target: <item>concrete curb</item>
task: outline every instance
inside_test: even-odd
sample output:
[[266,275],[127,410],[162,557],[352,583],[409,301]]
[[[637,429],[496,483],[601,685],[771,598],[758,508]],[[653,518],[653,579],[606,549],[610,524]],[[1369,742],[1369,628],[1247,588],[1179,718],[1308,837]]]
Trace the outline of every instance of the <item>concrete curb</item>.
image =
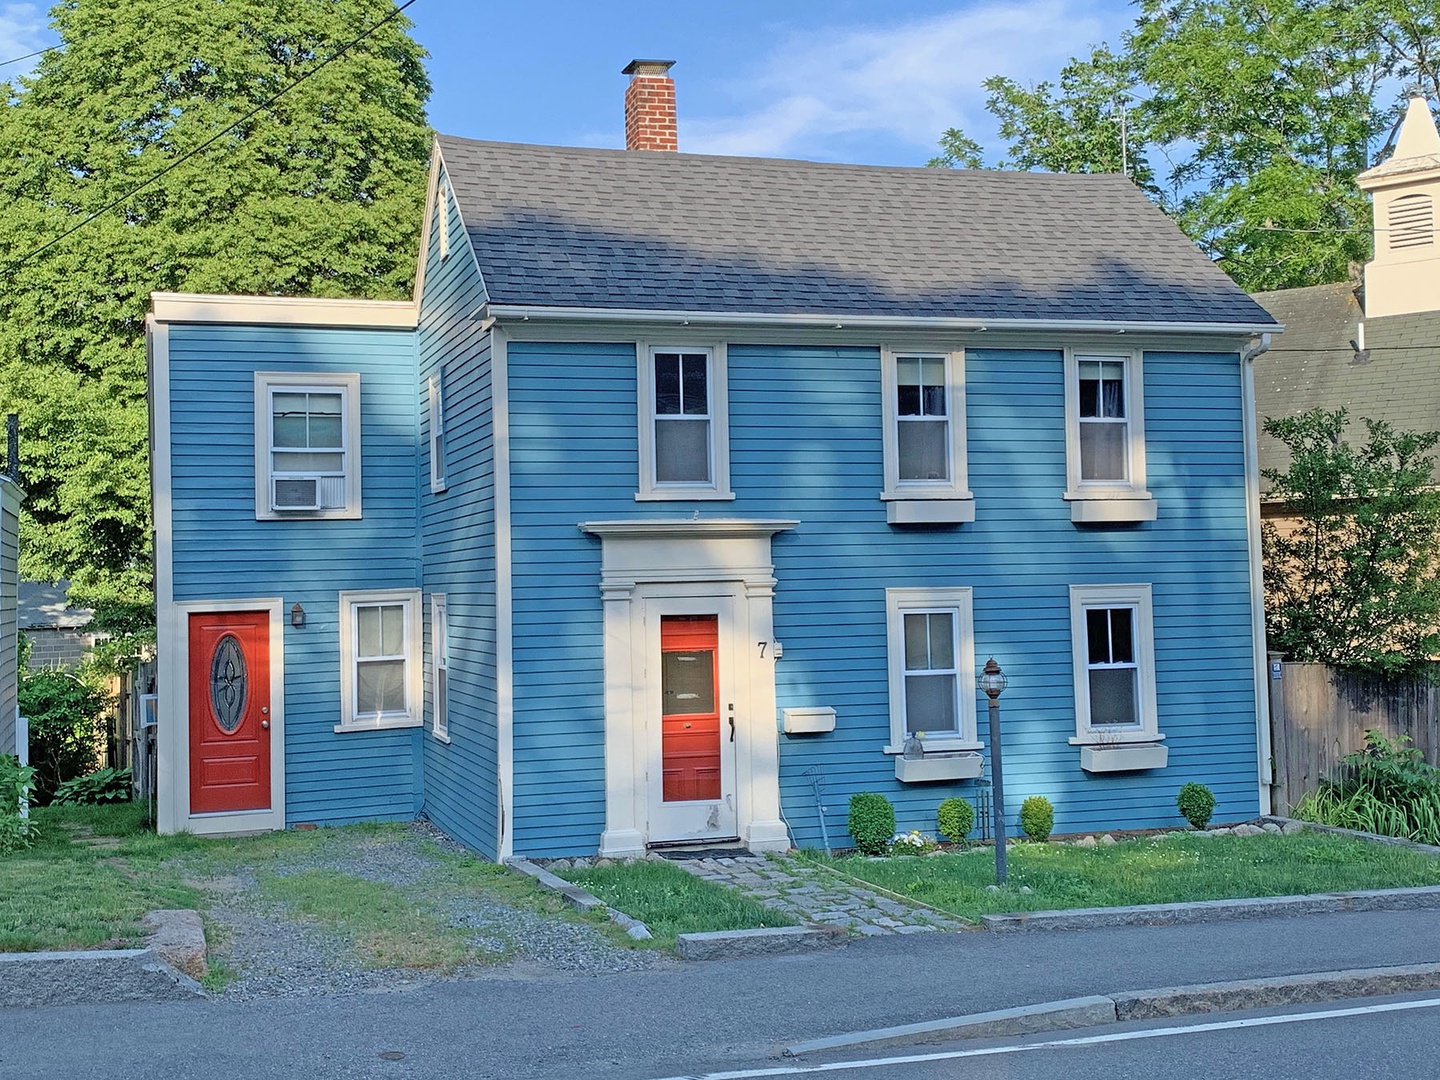
[[845,1034],[792,1044],[783,1049],[787,1057],[838,1049],[932,1042],[948,1039],[1010,1037],[1132,1021],[1330,1001],[1440,989],[1440,963],[1316,973],[1154,989],[1041,1003],[1003,1010]]
[[564,880],[526,859],[520,858],[506,859],[505,865],[531,877],[543,886],[558,893],[571,905],[582,911],[602,909],[611,920],[624,929],[629,937],[636,940],[647,940],[653,936],[644,923],[606,905],[602,900],[578,886]]
[[1258,819],[1262,824],[1268,822],[1283,826],[1290,824],[1301,826],[1304,830],[1350,837],[1384,845],[1405,848],[1440,857],[1440,847],[1423,844],[1405,839],[1338,827],[1323,825],[1307,821],[1274,815],[1264,815]]
[[1384,910],[1440,909],[1440,886],[1410,888],[1177,903],[1104,908],[1091,908],[984,915],[981,922],[987,930],[997,933],[1090,929],[1123,926],[1146,926],[1206,923],[1271,917]]
[[144,949],[0,954],[0,1008],[30,1008],[101,1002],[161,1002],[204,999],[206,993],[196,981],[164,965],[152,950]]
[[714,932],[683,934],[677,936],[677,952],[683,960],[706,961],[786,954],[828,948],[844,943],[848,938],[846,931],[838,927],[778,927]]
[[207,949],[202,920],[198,912],[190,909],[164,909],[147,912],[142,923],[152,931],[146,946],[162,961],[177,971],[194,979],[201,979],[207,974]]

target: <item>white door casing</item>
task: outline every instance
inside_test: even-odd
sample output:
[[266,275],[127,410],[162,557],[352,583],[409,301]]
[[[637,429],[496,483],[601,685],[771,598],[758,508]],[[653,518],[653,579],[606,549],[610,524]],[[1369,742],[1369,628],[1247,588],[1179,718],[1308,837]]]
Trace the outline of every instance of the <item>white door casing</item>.
[[[658,696],[653,711],[655,734],[651,737],[647,603],[684,598],[730,596],[733,607],[732,654],[729,659],[735,706],[734,778],[735,832],[751,851],[788,850],[791,840],[780,815],[773,637],[774,570],[770,550],[772,535],[796,527],[797,521],[716,519],[584,521],[579,528],[602,539],[601,590],[604,606],[606,822],[599,850],[607,857],[640,855],[651,839],[650,801],[651,745],[659,769]],[[655,619],[655,665],[659,660],[658,615]]]

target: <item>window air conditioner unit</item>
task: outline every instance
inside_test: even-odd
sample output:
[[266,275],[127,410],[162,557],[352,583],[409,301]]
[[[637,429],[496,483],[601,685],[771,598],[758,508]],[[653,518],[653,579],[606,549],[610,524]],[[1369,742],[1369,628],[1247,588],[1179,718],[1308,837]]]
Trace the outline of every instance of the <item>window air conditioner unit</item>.
[[279,511],[312,511],[321,509],[320,492],[320,478],[316,476],[306,477],[295,477],[272,478],[272,509]]

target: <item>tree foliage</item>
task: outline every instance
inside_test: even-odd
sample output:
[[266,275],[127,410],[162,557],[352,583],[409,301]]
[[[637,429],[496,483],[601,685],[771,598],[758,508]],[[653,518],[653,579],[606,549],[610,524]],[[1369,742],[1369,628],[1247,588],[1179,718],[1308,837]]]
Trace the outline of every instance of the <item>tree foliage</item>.
[[1365,420],[1366,439],[1356,446],[1345,440],[1346,411],[1313,410],[1297,416],[1265,420],[1265,431],[1285,444],[1291,458],[1287,470],[1265,469],[1270,497],[1281,501],[1291,518],[1265,522],[1263,530],[1267,619],[1270,647],[1296,660],[1325,662],[1346,669],[1396,676],[1419,669],[1440,654],[1440,494],[1430,486],[1439,432],[1401,432],[1382,422]]
[[[997,118],[1005,148],[999,167],[1074,172],[1120,171],[1119,114],[1125,113],[1130,175],[1245,289],[1255,291],[1338,281],[1371,252],[1369,203],[1354,183],[1355,175],[1381,159],[1398,113],[1397,92],[1410,85],[1440,97],[1440,7],[1405,0],[1138,0],[1139,18],[1116,52],[1104,45],[1068,63],[1054,85],[1046,81],[1028,88],[1002,76],[986,80],[988,110]],[[1157,179],[1151,163],[1164,159],[1163,176]],[[964,133],[952,128],[945,137],[964,139]]]
[[[143,597],[150,587],[145,331],[149,295],[153,290],[390,298],[405,294],[413,272],[430,135],[423,110],[430,86],[404,17],[394,18],[339,59],[316,71],[322,61],[394,12],[392,0],[328,0],[299,4],[268,0],[65,0],[52,14],[62,44],[44,55],[33,75],[0,87],[0,408],[21,413],[23,470],[27,490],[23,571],[31,577],[71,577],[77,598]],[[36,250],[126,191],[170,167],[158,181],[47,251]],[[288,86],[285,96],[196,157],[185,155]]]

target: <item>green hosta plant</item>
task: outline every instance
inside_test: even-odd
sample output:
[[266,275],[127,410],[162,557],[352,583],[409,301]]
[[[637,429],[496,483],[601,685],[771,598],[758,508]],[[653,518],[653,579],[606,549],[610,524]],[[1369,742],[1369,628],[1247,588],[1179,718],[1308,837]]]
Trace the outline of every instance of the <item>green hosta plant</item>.
[[1207,786],[1193,782],[1187,782],[1179,791],[1176,802],[1181,815],[1196,829],[1204,829],[1211,819],[1216,805],[1216,799],[1213,792]]
[[130,801],[132,776],[130,768],[118,769],[106,767],[60,784],[55,793],[53,804],[60,805],[94,804]]
[[847,828],[858,850],[865,855],[882,855],[887,852],[896,831],[896,821],[894,808],[889,799],[882,794],[871,792],[859,792],[850,798]]
[[953,844],[963,844],[974,825],[974,810],[969,802],[956,796],[943,800],[937,811],[937,826],[939,834]]
[[22,815],[22,808],[27,806],[33,789],[35,769],[19,765],[18,759],[12,756],[0,755],[0,854],[28,847],[32,844],[38,834],[36,828],[29,818]]
[[1020,815],[1021,828],[1032,841],[1043,843],[1047,841],[1053,829],[1054,819],[1054,806],[1045,796],[1035,795],[1026,798],[1022,804]]

